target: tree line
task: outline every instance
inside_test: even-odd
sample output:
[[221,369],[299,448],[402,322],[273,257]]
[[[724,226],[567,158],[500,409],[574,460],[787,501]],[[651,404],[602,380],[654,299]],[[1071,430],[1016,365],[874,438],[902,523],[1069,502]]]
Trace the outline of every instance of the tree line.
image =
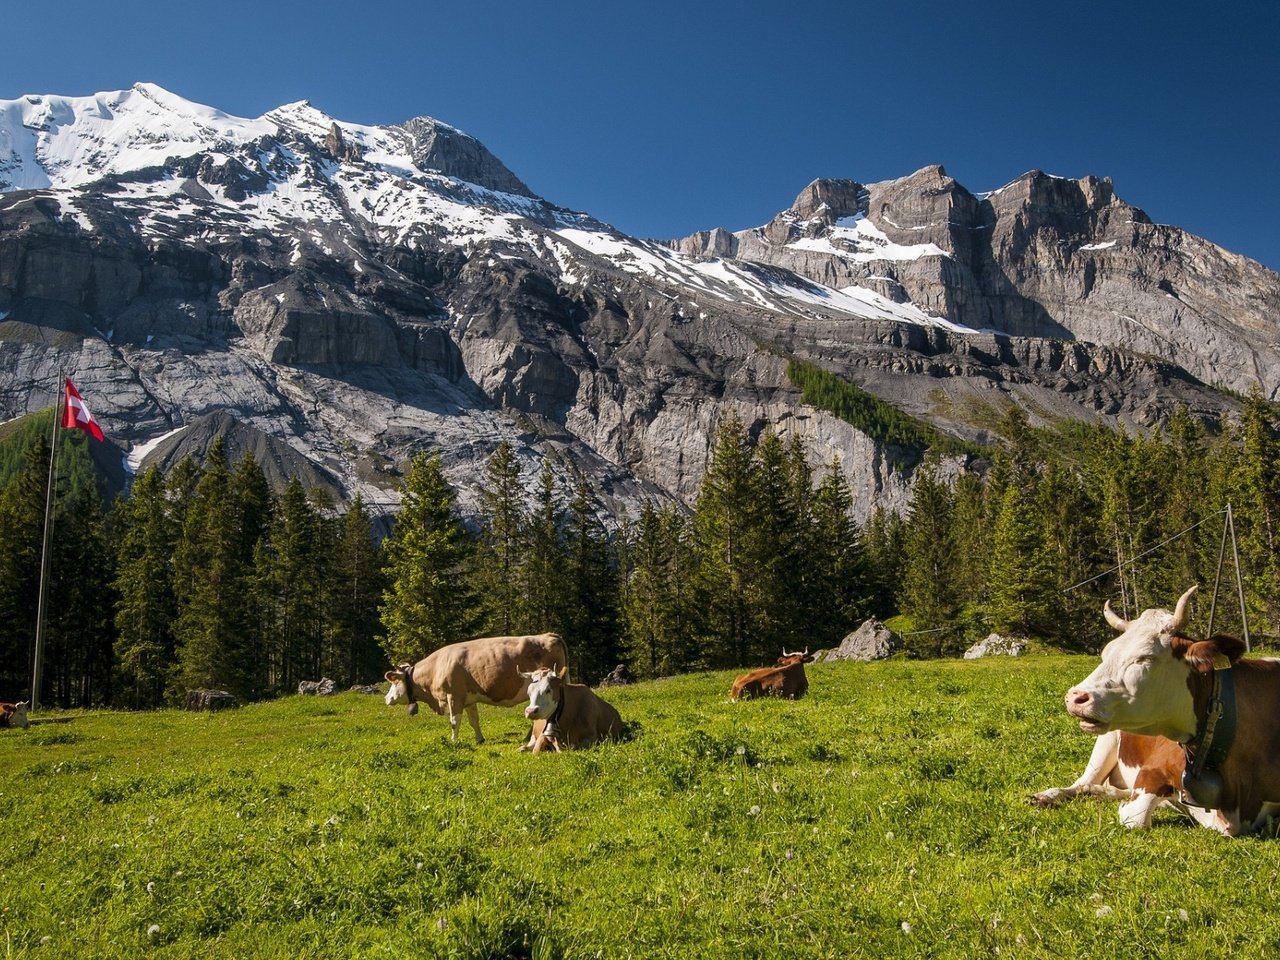
[[[48,588],[43,703],[149,708],[179,701],[189,688],[217,687],[251,700],[291,692],[300,680],[330,676],[342,684],[376,682],[388,665],[418,658],[445,643],[470,636],[555,631],[565,635],[575,676],[592,683],[620,663],[640,678],[772,662],[782,650],[829,648],[870,615],[889,620],[914,656],[952,656],[993,630],[1072,650],[1096,650],[1110,635],[1099,613],[1106,597],[1125,615],[1170,603],[1190,584],[1213,585],[1222,553],[1225,504],[1232,503],[1251,632],[1265,639],[1280,622],[1280,564],[1275,547],[1280,499],[1280,451],[1272,408],[1253,397],[1238,420],[1212,436],[1184,412],[1146,436],[1079,424],[1035,429],[1014,409],[998,427],[1003,441],[983,457],[928,457],[917,472],[910,504],[901,515],[878,509],[861,525],[851,517],[852,496],[837,460],[815,468],[803,441],[766,431],[758,440],[735,418],[721,424],[694,504],[645,502],[638,515],[610,528],[590,484],[568,466],[545,459],[536,477],[525,477],[513,447],[500,443],[483,469],[477,515],[464,517],[437,455],[419,454],[405,467],[400,511],[382,543],[360,497],[342,511],[308,494],[296,480],[275,494],[251,455],[231,465],[217,440],[201,465],[186,459],[164,476],[154,469],[136,478],[128,493],[105,510],[90,470],[60,470]],[[17,695],[29,687],[49,451],[46,422],[30,431],[0,490],[0,694]],[[1218,602],[1216,628],[1239,632],[1240,616],[1228,590]],[[64,443],[70,457],[86,457],[87,438],[74,433]]]

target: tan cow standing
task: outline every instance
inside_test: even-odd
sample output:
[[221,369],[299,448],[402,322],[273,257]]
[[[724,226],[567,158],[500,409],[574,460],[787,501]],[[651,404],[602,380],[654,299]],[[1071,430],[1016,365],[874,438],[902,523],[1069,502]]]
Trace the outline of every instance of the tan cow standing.
[[391,685],[384,699],[388,706],[407,699],[410,715],[416,714],[418,701],[425,703],[435,712],[449,717],[452,739],[456,742],[462,713],[466,712],[478,744],[484,743],[476,705],[514,706],[526,699],[528,682],[519,669],[522,664],[567,671],[567,649],[560,636],[553,633],[534,635],[479,638],[444,646],[413,665],[406,663],[384,675]]
[[535,721],[529,741],[519,749],[538,753],[550,746],[558,752],[565,746],[574,749],[589,748],[602,739],[620,737],[623,723],[617,710],[584,685],[569,683],[567,670],[544,669],[520,673],[528,682],[529,705],[525,711],[526,717]]

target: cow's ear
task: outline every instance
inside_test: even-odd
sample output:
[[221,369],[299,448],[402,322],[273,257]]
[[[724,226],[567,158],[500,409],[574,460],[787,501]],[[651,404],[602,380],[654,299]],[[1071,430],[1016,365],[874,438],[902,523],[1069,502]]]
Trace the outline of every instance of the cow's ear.
[[1232,663],[1238,661],[1245,652],[1244,644],[1237,638],[1225,635],[1216,635],[1206,640],[1198,641],[1175,635],[1172,639],[1171,648],[1175,657],[1184,659],[1192,668],[1202,673],[1209,673],[1214,669],[1215,661],[1221,657]]
[[384,675],[385,679],[390,682],[398,682],[403,680],[404,674],[400,671],[394,670],[392,671],[387,671]]

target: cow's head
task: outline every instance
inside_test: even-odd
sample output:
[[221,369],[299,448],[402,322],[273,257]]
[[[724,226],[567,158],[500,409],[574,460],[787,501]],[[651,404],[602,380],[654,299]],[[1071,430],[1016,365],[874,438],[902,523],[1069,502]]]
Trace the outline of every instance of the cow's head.
[[25,729],[29,728],[29,719],[28,714],[29,702],[25,701],[14,703],[14,711],[10,719],[11,726],[21,727]]
[[415,697],[411,695],[409,687],[412,683],[412,665],[408,663],[402,663],[395,669],[387,672],[383,675],[390,685],[385,696],[385,703],[390,706],[404,699],[409,699],[408,712],[410,716],[416,715],[418,707]]
[[560,703],[563,692],[563,685],[567,681],[568,669],[566,665],[558,673],[552,668],[542,668],[531,672],[519,671],[520,676],[528,680],[529,705],[525,708],[525,716],[529,719],[547,719],[552,717]]
[[783,647],[782,655],[778,659],[778,664],[784,667],[802,663],[812,662],[814,658],[809,654],[808,647],[802,652],[789,652]]
[[1083,731],[1098,734],[1117,729],[1135,733],[1164,736],[1183,743],[1194,735],[1197,723],[1192,692],[1193,674],[1212,671],[1215,656],[1223,655],[1234,661],[1244,652],[1241,643],[1225,636],[1197,642],[1180,635],[1190,619],[1190,602],[1195,586],[1183,593],[1172,613],[1164,609],[1148,609],[1131,621],[1125,621],[1106,604],[1103,612],[1108,623],[1121,634],[1104,647],[1101,664],[1083,681],[1066,692],[1066,710],[1079,720]]

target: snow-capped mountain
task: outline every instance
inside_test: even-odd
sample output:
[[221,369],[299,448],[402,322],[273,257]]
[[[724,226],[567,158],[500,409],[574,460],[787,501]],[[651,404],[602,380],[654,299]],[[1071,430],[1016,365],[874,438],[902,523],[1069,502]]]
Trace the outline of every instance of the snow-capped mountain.
[[788,358],[818,363],[955,434],[980,436],[974,409],[1019,402],[1037,416],[1112,417],[1148,425],[1183,401],[1207,418],[1233,408],[1232,390],[1280,388],[1274,320],[1280,277],[1169,226],[1161,228],[1113,196],[1109,182],[1028,176],[988,195],[971,194],[937,167],[885,184],[817,180],[768,225],[734,234],[719,229],[669,244],[640,240],[538,197],[477,140],[429,117],[385,127],[338,121],[302,101],[248,120],[189,102],[152,84],[88,97],[23,96],[0,106],[0,419],[50,404],[59,366],[69,369],[112,438],[131,448],[132,469],[171,459],[217,432],[240,431],[243,447],[340,492],[390,504],[398,467],[416,448],[437,448],[466,495],[498,440],[513,439],[531,463],[549,452],[589,474],[614,509],[630,509],[641,497],[689,496],[701,476],[711,437],[724,414],[808,436],[816,459],[842,458],[863,507],[904,497],[912,453],[884,449],[856,429],[802,403],[786,374]]

